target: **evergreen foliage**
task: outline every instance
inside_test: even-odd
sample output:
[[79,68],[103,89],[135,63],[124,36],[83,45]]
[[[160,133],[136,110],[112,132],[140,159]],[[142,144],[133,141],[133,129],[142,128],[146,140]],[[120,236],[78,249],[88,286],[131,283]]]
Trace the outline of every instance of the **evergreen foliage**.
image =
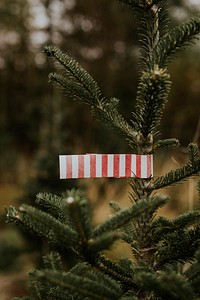
[[[122,300],[135,299],[200,299],[200,225],[200,209],[190,211],[170,220],[162,216],[155,215],[158,209],[169,202],[169,197],[155,192],[159,189],[175,184],[191,176],[200,175],[200,157],[197,145],[191,143],[188,147],[188,162],[183,166],[160,177],[144,179],[135,178],[128,180],[132,190],[130,194],[131,206],[122,210],[116,203],[110,203],[114,215],[95,227],[92,222],[91,209],[85,196],[80,190],[71,190],[60,196],[44,193],[39,193],[36,198],[37,208],[23,204],[17,209],[13,207],[7,208],[8,221],[13,222],[46,239],[49,243],[52,251],[44,257],[42,270],[33,270],[30,274],[30,296],[23,299],[118,299]],[[143,1],[137,0],[120,0],[125,4],[134,9],[139,18],[139,26],[141,42],[141,70],[135,108],[132,120],[128,123],[118,110],[119,100],[115,98],[107,99],[103,94],[95,81],[76,61],[53,46],[46,46],[44,50],[47,56],[55,60],[60,67],[64,70],[64,74],[53,73],[49,75],[49,79],[62,87],[68,96],[73,99],[77,99],[91,106],[93,113],[125,136],[134,152],[141,154],[154,153],[163,147],[173,147],[178,145],[178,141],[174,139],[158,140],[159,127],[165,105],[166,105],[171,84],[167,66],[176,53],[195,40],[200,32],[200,19],[197,17],[186,23],[171,30],[168,27],[168,18],[164,0]],[[115,260],[108,257],[104,250],[111,248],[116,241],[122,241],[130,246],[132,257]],[[66,269],[63,262],[70,250],[74,255],[76,262],[72,268]],[[197,188],[200,192],[200,181]]]

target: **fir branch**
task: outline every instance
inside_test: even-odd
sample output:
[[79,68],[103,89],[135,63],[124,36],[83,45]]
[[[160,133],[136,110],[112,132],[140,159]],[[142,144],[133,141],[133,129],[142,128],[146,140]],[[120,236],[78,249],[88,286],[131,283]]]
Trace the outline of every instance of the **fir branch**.
[[158,13],[159,31],[159,40],[161,40],[169,31],[169,23],[168,8],[166,4],[167,1],[161,0],[155,0],[153,1],[152,1],[154,5],[158,5],[159,8]]
[[110,126],[116,129],[124,135],[134,145],[136,141],[137,132],[130,126],[119,112],[117,107],[119,100],[115,98],[111,98],[110,100],[105,100],[102,95],[100,89],[97,84],[93,79],[76,61],[64,54],[58,49],[54,47],[50,46],[46,46],[43,51],[49,56],[54,58],[57,62],[63,66],[66,73],[66,77],[56,73],[49,73],[49,80],[54,82],[63,88],[67,96],[73,99],[79,100],[86,104],[90,105],[94,114],[98,118],[103,119]]
[[170,171],[170,172],[163,176],[161,176],[156,179],[155,180],[152,186],[152,190],[158,189],[172,185],[177,183],[191,176],[193,176],[200,172],[200,158],[198,158],[193,166],[187,164],[175,170]]
[[194,295],[192,289],[186,282],[184,277],[174,272],[166,273],[163,272],[158,275],[152,272],[141,272],[136,275],[136,279],[137,283],[140,287],[141,290],[145,291],[154,292],[154,297],[158,297],[164,300],[176,300],[180,299],[183,300],[194,299]]
[[192,167],[195,166],[196,162],[197,162],[198,158],[200,158],[199,154],[199,150],[197,144],[191,143],[188,146],[188,156],[189,160],[188,164],[192,166]]
[[118,106],[119,100],[115,98],[112,98],[109,100],[102,99],[97,106],[92,106],[92,111],[95,116],[99,119],[104,120],[109,126],[114,128],[129,140],[131,145],[136,148],[137,142],[137,137],[138,133],[139,132],[135,131],[135,128],[129,125],[129,124],[119,112],[118,110]]
[[117,295],[121,295],[122,291],[120,285],[114,280],[109,276],[104,273],[101,272],[95,268],[91,266],[90,265],[90,269],[89,267],[84,274],[81,274],[91,280],[100,282],[102,284],[110,288],[111,289],[115,290],[115,291]]
[[169,220],[162,216],[155,219],[153,223],[152,222],[151,230],[152,238],[154,242],[158,242],[165,234],[168,234],[178,230],[190,228],[188,227],[193,226],[197,226],[200,220],[200,210],[194,210],[196,211],[192,211],[186,212],[175,218],[171,220]]
[[60,285],[59,287],[50,283],[50,282],[43,280],[40,279],[40,271],[36,270],[34,270],[29,273],[31,285],[31,290],[33,298],[30,299],[34,299],[41,300],[47,299],[51,299],[66,300],[64,299],[73,300],[81,300],[81,298],[76,293],[72,293],[71,294],[69,290],[63,289]]
[[31,206],[25,205],[21,205],[17,211],[14,207],[10,207],[6,209],[7,213],[8,222],[14,222],[18,225],[20,225],[24,228],[29,229],[30,231],[35,233],[42,237],[47,238],[49,242],[55,244],[60,243],[58,244],[65,248],[77,247],[78,239],[78,235],[76,231],[75,231],[67,225],[62,224],[61,222],[57,220],[49,214],[35,208]]
[[100,255],[99,255],[96,259],[95,263],[96,267],[100,269],[103,272],[119,282],[121,282],[127,289],[127,285],[130,286],[132,286],[132,288],[136,288],[136,286],[131,273],[130,275],[127,270],[125,270],[117,263],[115,261],[105,257],[106,256]]
[[45,295],[44,291],[48,288],[47,287],[46,283],[42,282],[37,280],[38,272],[39,271],[34,269],[30,272],[29,273],[30,285],[30,289],[31,293],[35,299],[39,300],[43,300],[45,296]]
[[86,271],[90,268],[91,268],[91,265],[87,262],[80,262],[78,263],[73,267],[70,269],[70,273],[72,273],[72,274],[80,276],[85,274]]
[[162,194],[157,194],[149,198],[151,203],[151,207],[147,212],[147,213],[151,219],[153,216],[157,211],[159,209],[168,204],[170,200],[170,197],[168,195]]
[[186,212],[184,213],[179,216],[178,216],[172,220],[171,221],[174,227],[179,228],[185,228],[192,225],[196,225],[196,223],[199,223],[200,219],[200,210],[194,210],[196,211],[192,211]]
[[160,149],[165,149],[169,148],[178,147],[180,145],[178,139],[172,138],[168,139],[158,140],[157,143],[156,141],[153,147],[153,152],[155,152],[159,150]]
[[129,179],[128,182],[131,188],[131,192],[129,192],[129,197],[132,203],[135,203],[140,199],[148,198],[150,196],[151,192],[150,187],[151,189],[151,182],[152,178],[144,179],[138,179],[137,177],[133,177]]
[[[80,277],[70,273],[61,272],[49,270],[42,270],[38,275],[40,280],[46,280],[51,283],[64,288],[75,292],[78,293],[84,297],[90,297],[91,299],[104,300],[119,299],[119,296],[118,291],[116,291],[98,280],[92,280],[86,277]],[[97,275],[98,279],[100,278]]]
[[146,0],[142,1],[136,0],[137,1],[124,0],[117,0],[129,6],[137,11],[140,25],[139,30],[139,40],[141,45],[140,49],[141,55],[141,70],[146,71],[153,69],[152,58],[153,50],[156,46],[160,38],[166,34],[168,30],[168,19],[167,10],[163,4],[163,0],[150,1]]
[[152,207],[152,201],[149,199],[140,201],[136,204],[132,205],[132,207],[123,209],[107,220],[101,224],[100,224],[94,229],[92,233],[92,237],[95,237],[100,236],[105,233],[111,231],[113,231],[121,227],[131,220],[133,218],[139,217],[140,215]]
[[143,73],[139,83],[138,87],[135,112],[133,115],[134,119],[133,120],[134,127],[140,132],[141,132],[144,138],[147,138],[148,135],[153,133],[155,137],[156,131],[161,119],[164,107],[167,102],[167,98],[169,93],[171,84],[169,75],[165,69],[160,69],[156,65],[153,71]]
[[[132,245],[136,243],[135,238],[136,238],[135,233],[134,221],[131,220],[131,221],[124,225],[122,229],[123,232],[122,239],[124,241],[127,243]],[[121,209],[118,204],[114,202],[110,202],[109,204],[113,211],[115,213],[119,212]]]
[[195,292],[199,294],[200,292],[200,288],[199,290],[200,284],[199,286],[200,280],[200,249],[198,249],[195,254],[195,259],[185,271],[184,274],[187,278],[193,288]]
[[61,259],[61,257],[58,252],[53,251],[51,252],[47,255],[43,257],[43,263],[44,267],[48,269],[57,270],[59,271],[63,269]]
[[154,268],[160,268],[167,264],[171,264],[174,262],[179,262],[184,263],[190,261],[194,258],[196,252],[199,247],[200,235],[200,229],[197,225],[197,227],[190,229],[186,229],[182,228],[177,230],[175,230],[169,233],[165,233],[161,238],[158,244],[156,253],[155,254],[155,259]]
[[65,199],[56,195],[49,193],[38,193],[36,196],[36,202],[40,207],[44,207],[51,215],[64,224],[72,226],[71,218],[70,218],[69,214],[69,210]]
[[[74,226],[79,234],[83,245],[85,244],[86,245],[88,240],[91,235],[92,229],[91,223],[90,212],[88,202],[83,195],[84,194],[80,195],[78,199],[75,198],[76,197],[76,193],[72,194],[66,198],[68,205],[70,213]],[[74,197],[72,195],[74,194]]]
[[174,230],[173,225],[172,227],[172,222],[163,216],[160,216],[155,219],[151,225],[151,229],[152,241],[155,243],[159,242],[159,241],[162,237],[164,235]]
[[[52,46],[45,46],[44,49],[44,53],[49,57],[54,59],[59,65],[63,66],[65,71],[66,71],[67,75],[71,80],[70,82],[75,82],[78,84],[76,86],[82,87],[81,91],[85,90],[84,94],[85,93],[91,95],[90,100],[91,100],[91,104],[99,101],[99,100],[102,96],[100,89],[97,84],[91,76],[91,75],[84,70],[77,62],[66,54],[61,51],[57,48]],[[51,77],[50,80],[54,80],[57,78]]]
[[146,71],[152,70],[153,66],[151,65],[152,59],[152,54],[153,50],[158,42],[160,37],[159,26],[159,13],[158,13],[160,9],[157,5],[148,5],[150,6],[146,9],[141,9],[139,16],[140,20],[139,40],[141,45],[140,51],[141,53],[141,70]]
[[200,16],[198,16],[193,18],[188,22],[173,29],[166,34],[159,42],[155,48],[155,50],[153,56],[153,60],[152,64],[158,65],[160,69],[161,68],[165,68],[174,55],[180,50],[182,49],[189,44],[192,44],[197,37],[197,36],[200,32]]
[[91,105],[93,101],[93,98],[91,94],[80,84],[66,78],[61,75],[54,73],[50,73],[49,76],[49,80],[54,82],[60,86],[62,87],[65,92],[65,94],[74,100],[78,100],[77,99],[83,102],[84,103]]

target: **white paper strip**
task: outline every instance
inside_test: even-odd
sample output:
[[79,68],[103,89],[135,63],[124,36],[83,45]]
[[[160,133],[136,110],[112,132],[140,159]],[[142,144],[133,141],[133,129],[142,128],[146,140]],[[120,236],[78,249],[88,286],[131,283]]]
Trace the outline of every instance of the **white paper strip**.
[[129,177],[148,178],[153,176],[153,155],[122,154],[88,154],[84,155],[59,155],[60,173],[60,179],[83,178],[115,177],[117,178],[124,177]]

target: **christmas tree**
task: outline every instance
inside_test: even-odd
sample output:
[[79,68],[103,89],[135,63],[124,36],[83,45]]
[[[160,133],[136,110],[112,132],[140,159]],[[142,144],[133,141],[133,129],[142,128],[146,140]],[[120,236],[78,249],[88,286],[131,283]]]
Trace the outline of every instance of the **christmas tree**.
[[[39,193],[36,197],[37,207],[22,205],[17,209],[11,206],[7,210],[8,221],[23,227],[47,240],[50,245],[50,252],[43,258],[43,267],[30,271],[30,295],[22,299],[122,299],[200,299],[200,247],[199,243],[200,235],[200,210],[188,211],[172,219],[157,215],[157,210],[161,207],[168,204],[170,200],[168,196],[158,193],[161,188],[179,183],[191,176],[198,176],[200,171],[200,159],[198,145],[191,143],[188,147],[188,160],[186,164],[159,177],[140,178],[136,177],[129,179],[131,190],[129,197],[131,202],[129,207],[121,209],[117,203],[110,204],[113,213],[111,217],[96,226],[93,225],[90,205],[83,192],[75,189],[65,192],[61,196],[45,193]],[[92,112],[99,120],[116,129],[130,145],[131,152],[140,155],[154,154],[161,149],[178,146],[178,140],[173,138],[167,139],[159,139],[159,127],[164,108],[167,102],[171,85],[170,76],[168,72],[168,64],[178,52],[194,42],[200,32],[200,15],[179,26],[170,29],[166,1],[158,0],[119,0],[123,4],[128,5],[138,17],[138,26],[141,46],[140,75],[137,92],[136,104],[129,123],[119,112],[118,106],[119,100],[115,98],[107,99],[102,93],[98,85],[90,75],[73,59],[53,46],[44,47],[44,53],[62,67],[63,73],[51,73],[48,78],[63,89],[69,98],[77,99],[91,106]],[[131,257],[125,257],[115,260],[107,256],[104,250],[112,248],[114,243],[119,240],[129,245],[131,252]],[[198,188],[200,198],[200,182]]]

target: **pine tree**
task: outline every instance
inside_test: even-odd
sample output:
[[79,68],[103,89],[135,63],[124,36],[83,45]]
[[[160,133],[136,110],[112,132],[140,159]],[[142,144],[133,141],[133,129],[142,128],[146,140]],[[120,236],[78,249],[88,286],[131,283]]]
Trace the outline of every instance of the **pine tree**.
[[[151,177],[147,179],[133,178],[128,180],[131,187],[130,199],[131,203],[129,207],[121,209],[116,203],[110,203],[113,214],[110,218],[96,226],[92,225],[91,211],[89,203],[84,194],[78,190],[67,191],[61,196],[45,193],[39,193],[36,197],[37,207],[22,205],[17,209],[13,207],[7,208],[8,221],[13,222],[46,239],[51,246],[51,251],[43,258],[43,268],[33,270],[30,274],[30,295],[22,299],[122,299],[200,299],[200,247],[199,243],[200,235],[200,209],[188,211],[172,219],[156,215],[157,210],[161,207],[168,204],[170,200],[167,195],[159,194],[161,188],[179,183],[191,176],[198,176],[200,171],[200,159],[198,145],[191,143],[188,147],[188,160],[186,164],[159,177]],[[51,73],[48,78],[63,89],[69,98],[77,99],[90,106],[92,111],[99,120],[116,129],[129,144],[132,152],[139,154],[154,154],[160,149],[178,146],[178,140],[173,138],[167,139],[159,139],[159,126],[170,89],[171,83],[168,71],[168,64],[178,52],[194,42],[200,32],[200,15],[179,26],[170,30],[167,12],[166,1],[158,0],[118,0],[123,4],[128,5],[138,17],[138,23],[141,46],[140,77],[138,85],[136,103],[131,122],[127,122],[118,109],[119,100],[115,98],[107,99],[102,93],[98,85],[90,75],[73,59],[53,46],[45,46],[44,53],[58,63],[64,71],[63,75],[56,73]],[[110,248],[119,239],[131,247],[132,258],[122,258],[115,260],[107,257],[104,250]],[[64,263],[69,253],[74,256],[74,265],[67,270]],[[198,187],[200,199],[200,181]]]

